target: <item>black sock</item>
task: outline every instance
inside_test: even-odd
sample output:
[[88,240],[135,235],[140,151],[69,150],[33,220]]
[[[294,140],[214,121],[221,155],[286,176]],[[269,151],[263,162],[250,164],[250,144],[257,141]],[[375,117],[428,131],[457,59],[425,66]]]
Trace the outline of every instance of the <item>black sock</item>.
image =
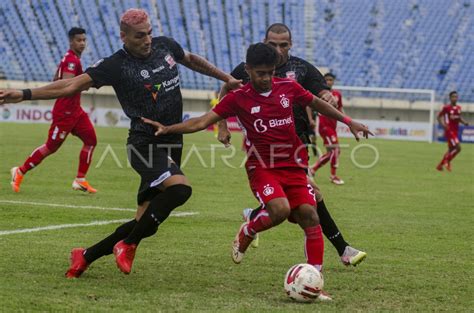
[[137,223],[135,219],[118,226],[115,232],[110,235],[101,241],[90,247],[86,249],[85,254],[84,252],[84,257],[89,264],[101,257],[107,255],[112,254],[114,245],[121,240],[125,239],[130,233],[133,229]]
[[317,203],[317,211],[319,216],[320,222],[323,232],[326,237],[332,244],[337,250],[339,255],[342,256],[346,247],[350,245],[344,240],[344,239],[336,224],[329,213],[327,209],[323,200],[322,200]]
[[262,205],[260,205],[260,206],[252,210],[251,214],[250,215],[250,219],[254,219],[258,213],[259,213],[262,208]]
[[175,208],[184,204],[191,195],[192,191],[192,187],[181,184],[177,184],[169,187],[163,192],[153,198],[145,212],[129,235],[124,241],[126,244],[138,244],[142,239],[155,233],[159,225],[165,221],[166,219]]

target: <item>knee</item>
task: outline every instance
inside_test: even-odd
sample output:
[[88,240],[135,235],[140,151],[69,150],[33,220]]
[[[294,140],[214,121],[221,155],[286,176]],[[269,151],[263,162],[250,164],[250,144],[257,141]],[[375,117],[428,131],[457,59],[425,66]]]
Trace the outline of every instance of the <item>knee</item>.
[[94,135],[88,136],[89,137],[83,139],[83,142],[84,146],[95,147],[97,144],[97,138],[95,134]]
[[191,186],[186,185],[182,184],[176,184],[178,185],[174,185],[167,188],[166,191],[169,196],[175,204],[177,206],[183,205],[191,196],[192,194],[192,190]]
[[267,206],[267,211],[269,211],[270,216],[274,224],[277,224],[282,222],[290,216],[291,212],[291,210],[288,203],[284,203],[280,202],[279,203],[273,204],[268,207]]
[[57,143],[55,143],[47,142],[46,145],[45,144],[47,150],[45,151],[44,155],[48,155],[54,153],[58,150],[62,143],[63,142]]

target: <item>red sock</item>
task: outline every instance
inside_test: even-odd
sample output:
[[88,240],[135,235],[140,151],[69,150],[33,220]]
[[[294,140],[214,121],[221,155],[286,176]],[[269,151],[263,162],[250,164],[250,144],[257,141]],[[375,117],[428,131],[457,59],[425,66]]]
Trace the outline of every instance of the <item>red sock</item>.
[[323,262],[324,250],[324,240],[322,234],[322,230],[320,225],[304,228],[305,236],[305,254],[307,258],[307,263],[313,265],[320,270],[321,270]]
[[38,165],[42,162],[42,160],[52,153],[46,146],[47,145],[42,145],[34,150],[31,154],[26,160],[23,165],[19,167],[20,171],[24,174],[25,174],[30,170]]
[[247,228],[248,234],[248,235],[253,236],[257,233],[264,231],[272,227],[273,225],[271,218],[269,216],[269,212],[264,209],[262,209],[257,215],[256,217],[249,221]]
[[77,178],[84,178],[89,168],[92,158],[93,151],[95,146],[86,146],[84,145],[80,153],[79,161],[79,165],[78,169]]

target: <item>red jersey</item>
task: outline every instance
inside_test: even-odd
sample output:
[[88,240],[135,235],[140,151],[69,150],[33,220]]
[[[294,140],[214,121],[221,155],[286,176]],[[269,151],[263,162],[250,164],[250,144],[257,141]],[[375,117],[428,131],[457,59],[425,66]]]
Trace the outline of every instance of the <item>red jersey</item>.
[[256,168],[268,168],[299,167],[303,166],[308,158],[306,150],[296,133],[292,105],[300,105],[304,107],[312,101],[313,95],[293,80],[274,77],[272,81],[272,90],[267,96],[260,94],[248,83],[241,88],[228,93],[213,110],[216,114],[225,119],[233,116],[237,117],[245,137],[244,141],[248,159],[246,165],[247,171]]
[[[322,128],[329,128],[335,130],[337,125],[337,120],[331,118],[323,115],[319,114],[319,118],[318,129],[321,133]],[[332,89],[334,90],[331,90],[332,95],[336,98],[337,102],[337,110],[338,110],[342,112],[343,103],[342,105],[342,97],[341,93],[337,90]]]
[[[64,117],[79,116],[83,111],[80,105],[80,100],[81,94],[80,92],[76,94],[69,97],[61,98],[57,99],[54,106],[53,111],[53,117]],[[56,72],[54,80],[64,79],[63,78],[64,73],[70,73],[76,76],[81,75],[83,72],[81,63],[79,58],[72,50],[68,50],[61,61]]]
[[450,104],[445,104],[442,108],[438,115],[438,116],[442,116],[447,127],[450,132],[457,136],[459,127],[459,124],[461,116],[461,108],[458,104],[454,106]]

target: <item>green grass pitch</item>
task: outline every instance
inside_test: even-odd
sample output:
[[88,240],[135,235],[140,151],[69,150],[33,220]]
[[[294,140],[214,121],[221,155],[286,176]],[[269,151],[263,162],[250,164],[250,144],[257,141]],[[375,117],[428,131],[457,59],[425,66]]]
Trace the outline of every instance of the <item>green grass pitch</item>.
[[[71,184],[76,173],[80,141],[71,136],[59,151],[25,176],[20,194],[14,194],[9,187],[10,168],[20,164],[31,151],[46,140],[48,125],[5,124],[0,124],[0,235],[0,273],[0,311],[78,311],[203,312],[256,312],[443,311],[456,312],[473,311],[473,273],[474,145],[464,144],[462,153],[453,161],[453,172],[436,172],[435,166],[446,149],[446,144],[376,140],[361,141],[373,145],[379,153],[379,161],[371,169],[360,169],[353,164],[349,155],[357,145],[355,140],[341,140],[350,146],[342,149],[339,174],[347,183],[343,186],[330,185],[328,166],[318,172],[317,179],[329,209],[346,238],[353,246],[367,251],[368,258],[357,268],[344,268],[331,244],[326,240],[325,267],[325,289],[335,297],[332,303],[297,304],[288,299],[283,292],[283,277],[291,265],[304,262],[303,233],[296,225],[285,223],[262,234],[259,249],[249,249],[241,265],[233,265],[230,256],[230,245],[241,222],[240,212],[243,208],[257,206],[249,189],[244,169],[238,168],[244,157],[239,148],[241,140],[237,133],[233,140],[238,154],[227,162],[235,167],[225,166],[220,157],[229,155],[230,151],[220,148],[212,150],[209,144],[217,144],[210,132],[185,136],[186,152],[194,145],[202,158],[203,164],[194,152],[183,169],[193,185],[193,197],[175,212],[194,212],[199,214],[185,217],[170,217],[160,228],[156,236],[143,241],[138,250],[131,275],[126,276],[119,272],[111,255],[100,259],[78,280],[66,280],[64,276],[71,248],[91,245],[114,230],[118,224],[77,227],[27,233],[7,234],[3,232],[22,229],[133,218],[133,212],[101,210],[79,206],[134,209],[139,177],[127,166],[125,148],[126,129],[97,128],[99,143],[87,178],[100,192],[92,196],[72,191]],[[362,148],[356,152],[356,161],[364,165],[373,161],[373,150]],[[213,152],[216,158],[215,167],[210,163]],[[30,202],[60,204],[55,207]]]

